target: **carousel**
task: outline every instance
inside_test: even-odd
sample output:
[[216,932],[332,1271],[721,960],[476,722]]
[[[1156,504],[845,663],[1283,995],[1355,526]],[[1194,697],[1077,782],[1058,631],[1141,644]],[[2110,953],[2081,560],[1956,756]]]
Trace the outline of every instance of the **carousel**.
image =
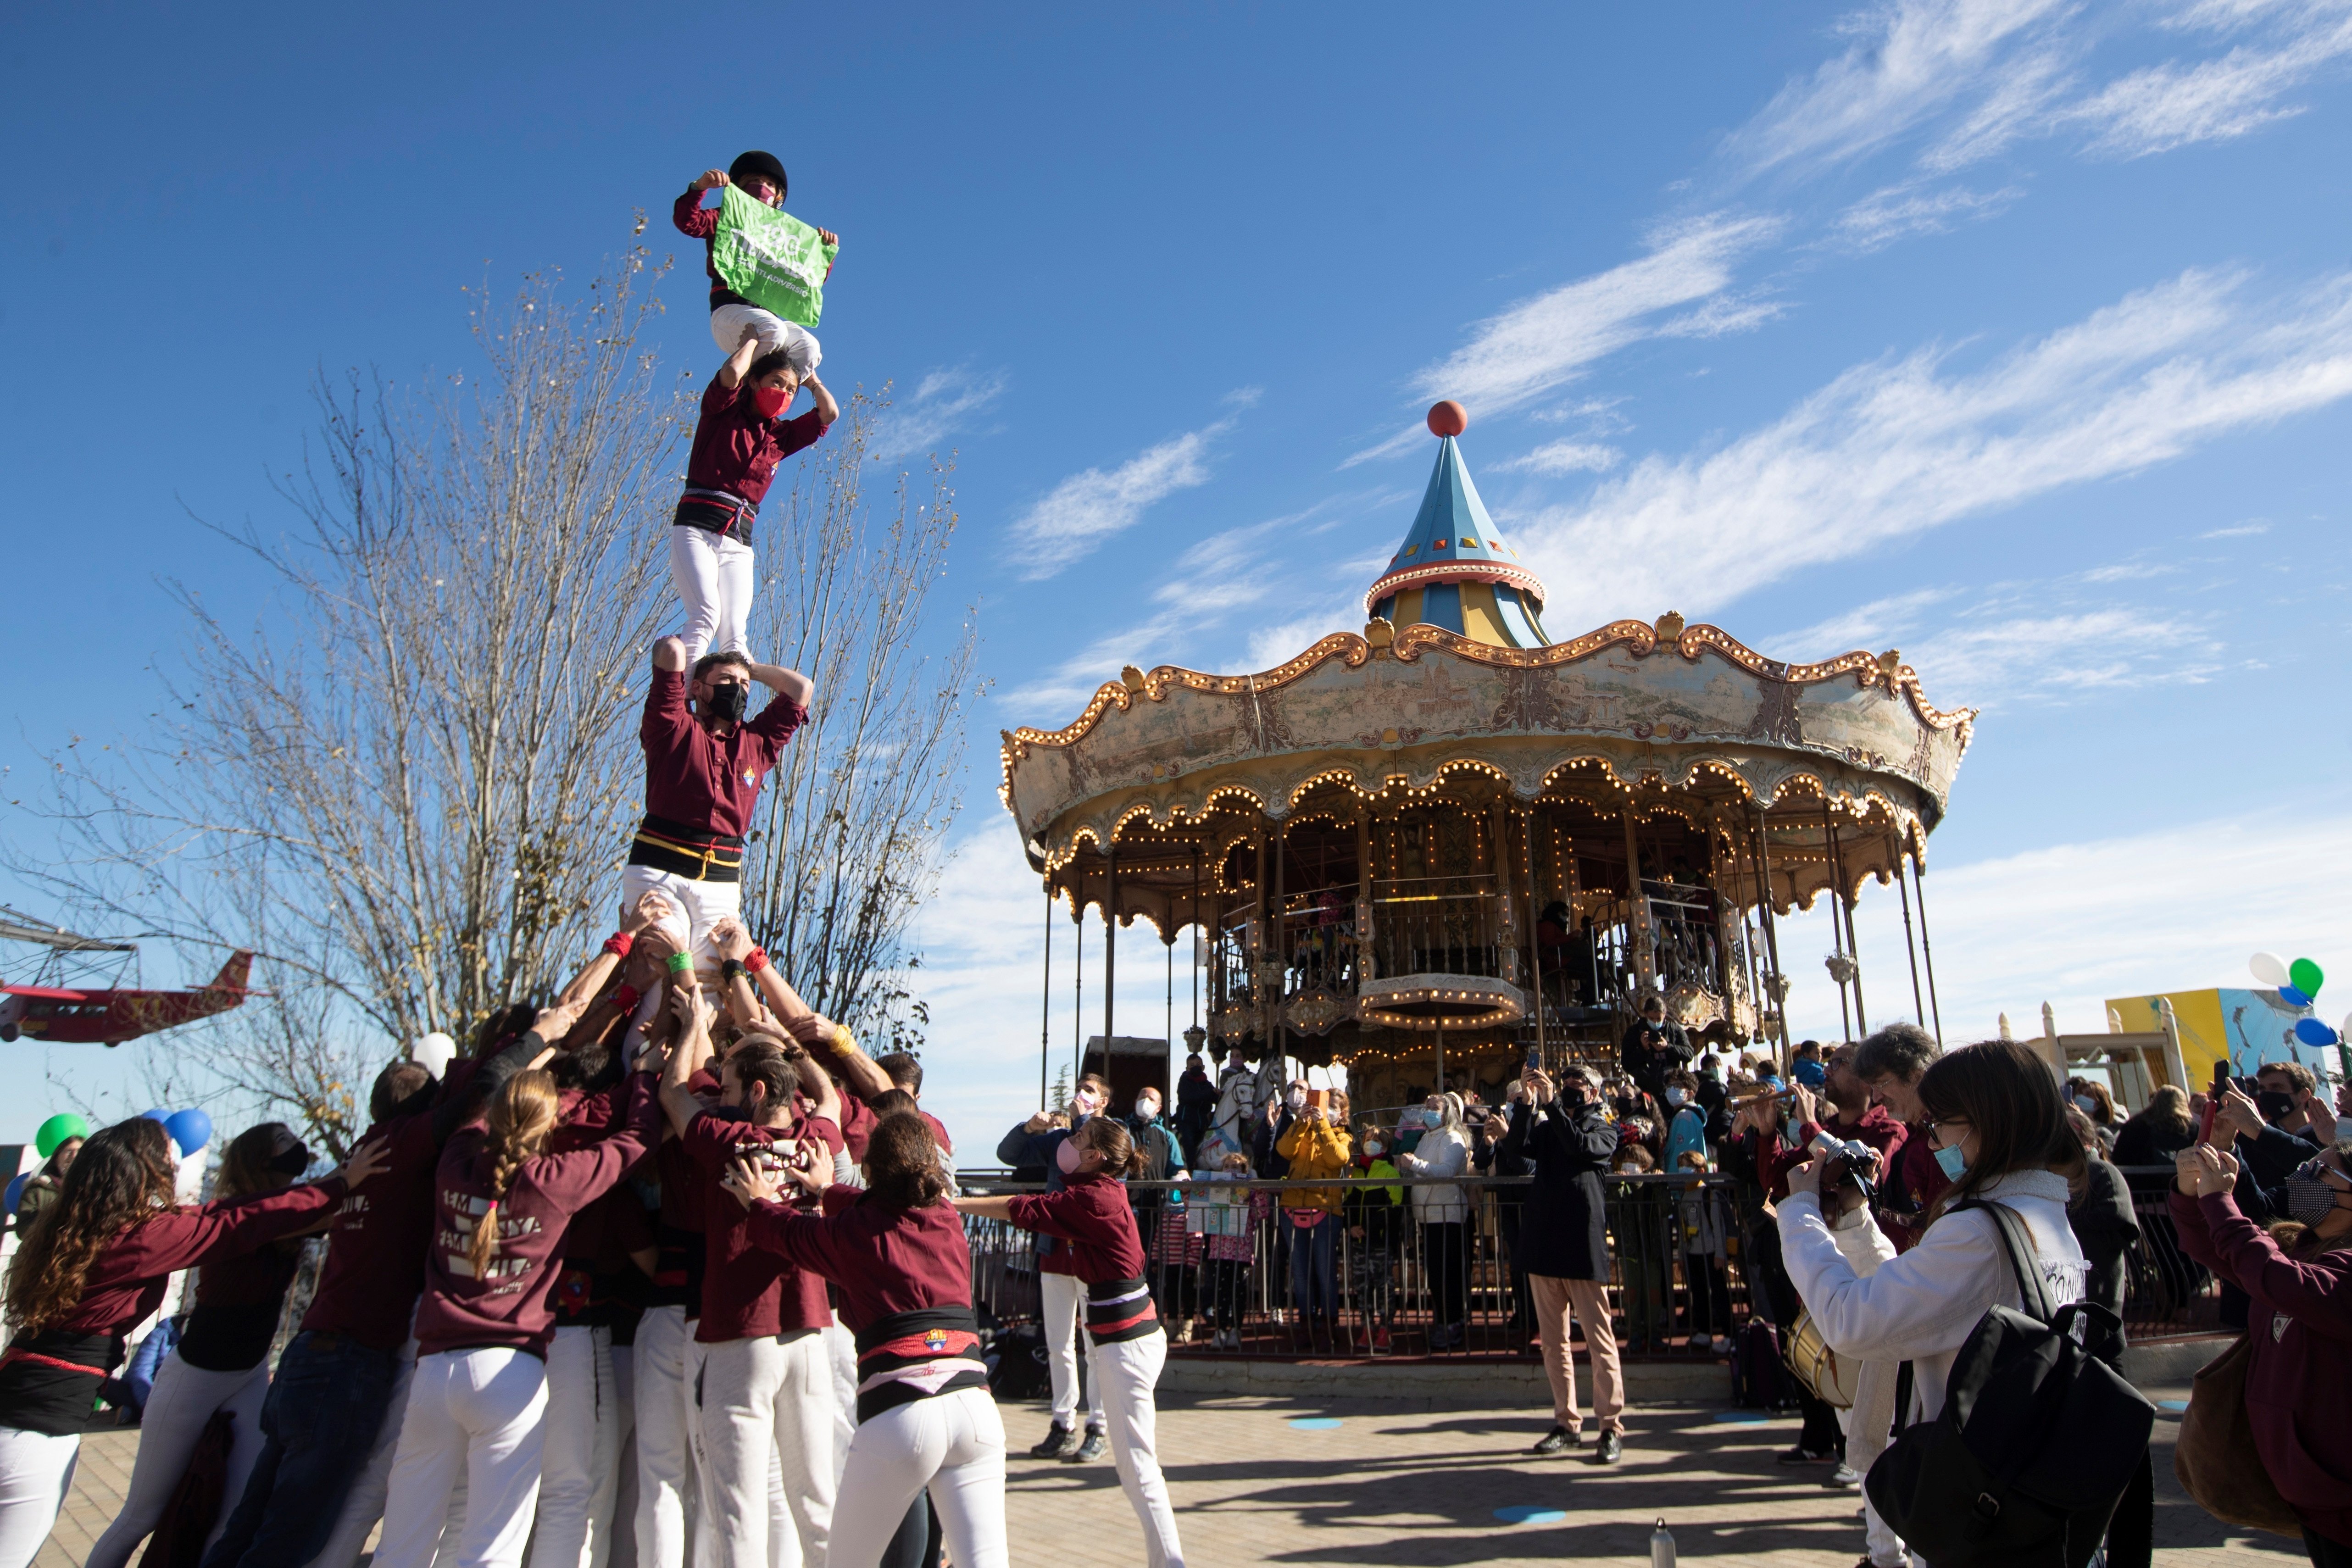
[[[1942,818],[1975,711],[1935,708],[1896,650],[1790,665],[1673,611],[1554,641],[1541,623],[1547,590],[1486,513],[1462,455],[1463,410],[1449,401],[1430,411],[1436,462],[1412,527],[1366,594],[1362,630],[1332,632],[1275,669],[1235,675],[1129,666],[1064,728],[1003,733],[1002,798],[1017,821],[1053,920],[1097,910],[1105,924],[1103,1043],[1117,1041],[1111,997],[1120,934],[1140,921],[1171,948],[1192,927],[1206,1013],[1185,1036],[1280,1071],[1283,1059],[1344,1069],[1358,1109],[1413,1104],[1433,1087],[1496,1092],[1531,1054],[1551,1065],[1610,1057],[1642,998],[1654,992],[1696,1037],[1788,1053],[1780,918],[1830,895],[1833,937],[1826,958],[1851,1037],[1909,1015],[1939,1032],[1924,890],[1927,839]],[[1874,881],[1901,899],[1907,952],[1862,956],[1853,942],[1855,900]]]

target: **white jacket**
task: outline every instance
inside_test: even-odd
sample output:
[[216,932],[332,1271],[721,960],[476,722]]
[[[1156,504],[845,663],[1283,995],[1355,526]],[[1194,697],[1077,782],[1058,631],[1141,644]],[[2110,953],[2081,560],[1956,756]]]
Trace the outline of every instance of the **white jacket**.
[[[1990,1306],[2022,1307],[2021,1295],[1991,1215],[1964,1209],[1936,1220],[1910,1252],[1898,1256],[1863,1208],[1841,1219],[1840,1231],[1865,1231],[1866,1237],[1832,1237],[1814,1194],[1800,1192],[1777,1206],[1783,1261],[1825,1342],[1839,1353],[1863,1362],[1914,1363],[1914,1387],[1909,1423],[1933,1419],[1940,1411],[1955,1354]],[[2064,1178],[2050,1172],[2021,1172],[1988,1182],[1979,1195],[2011,1208],[2025,1222],[2050,1300],[2059,1305],[2083,1300],[2088,1267],[2066,1216],[2067,1187]],[[1839,1241],[1864,1241],[1881,1261],[1865,1278],[1849,1261]]]
[[[1458,1130],[1437,1128],[1425,1132],[1413,1152],[1398,1155],[1398,1166],[1408,1175],[1434,1177],[1464,1174],[1470,1163],[1468,1142]],[[1423,1224],[1465,1222],[1469,1216],[1469,1206],[1464,1188],[1450,1184],[1409,1186],[1416,1220]]]

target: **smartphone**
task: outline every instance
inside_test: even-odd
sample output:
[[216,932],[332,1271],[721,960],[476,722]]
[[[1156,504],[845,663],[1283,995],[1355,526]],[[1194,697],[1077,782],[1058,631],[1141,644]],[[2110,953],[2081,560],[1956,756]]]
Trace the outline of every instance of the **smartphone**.
[[2210,1143],[2219,1106],[2231,1082],[2227,1061],[2226,1057],[2215,1064],[2207,1096],[2208,1102],[2203,1112],[2200,1136],[2200,1142]]
[[1331,1101],[1331,1090],[1325,1089],[1315,1089],[1311,1088],[1307,1090],[1307,1107],[1328,1110]]

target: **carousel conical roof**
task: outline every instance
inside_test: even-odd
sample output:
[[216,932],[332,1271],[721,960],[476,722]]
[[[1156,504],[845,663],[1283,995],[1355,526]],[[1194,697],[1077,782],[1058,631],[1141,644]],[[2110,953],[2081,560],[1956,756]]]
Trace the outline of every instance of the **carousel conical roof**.
[[1440,436],[1439,454],[1418,512],[1399,550],[1366,595],[1367,612],[1388,619],[1400,629],[1413,624],[1430,624],[1491,646],[1533,649],[1549,643],[1538,617],[1546,594],[1541,579],[1519,559],[1485,508],[1463,458],[1456,437]]

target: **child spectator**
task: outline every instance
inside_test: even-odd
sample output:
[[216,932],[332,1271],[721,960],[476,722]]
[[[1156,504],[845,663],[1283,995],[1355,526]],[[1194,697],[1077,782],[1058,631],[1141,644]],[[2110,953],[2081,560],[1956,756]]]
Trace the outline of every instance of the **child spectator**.
[[1809,1089],[1819,1089],[1826,1080],[1827,1072],[1820,1042],[1807,1039],[1796,1047],[1791,1068],[1791,1076],[1797,1084]]
[[1705,1152],[1686,1151],[1679,1155],[1676,1169],[1694,1177],[1684,1188],[1677,1205],[1677,1228],[1688,1301],[1685,1327],[1693,1346],[1729,1351],[1732,1341],[1727,1264],[1732,1219],[1726,1190],[1696,1179],[1708,1173]]
[[[722,351],[731,351],[748,329],[759,340],[761,353],[782,352],[801,381],[810,380],[823,355],[814,333],[740,298],[724,284],[708,250],[719,226],[719,210],[701,206],[704,192],[731,184],[756,200],[781,210],[788,191],[788,177],[779,159],[762,151],[741,153],[725,172],[711,168],[692,183],[674,205],[673,221],[679,233],[706,241],[706,270],[709,279],[710,326],[714,339]],[[838,247],[838,236],[820,227],[818,237],[830,248]]]
[[[1370,1349],[1376,1353],[1390,1351],[1395,1313],[1394,1283],[1395,1259],[1404,1238],[1402,1185],[1349,1185],[1345,1194],[1345,1216],[1354,1248],[1355,1278],[1352,1283],[1357,1307],[1368,1327]],[[1377,1128],[1367,1122],[1360,1128],[1350,1172],[1355,1177],[1375,1183],[1395,1179],[1401,1173],[1390,1158],[1387,1142]]]
[[1249,1271],[1255,1258],[1256,1233],[1271,1213],[1272,1193],[1241,1186],[1251,1176],[1250,1157],[1239,1150],[1227,1151],[1218,1170],[1203,1167],[1197,1173],[1207,1189],[1187,1208],[1188,1218],[1206,1239],[1202,1300],[1216,1349],[1240,1349],[1240,1325]]

